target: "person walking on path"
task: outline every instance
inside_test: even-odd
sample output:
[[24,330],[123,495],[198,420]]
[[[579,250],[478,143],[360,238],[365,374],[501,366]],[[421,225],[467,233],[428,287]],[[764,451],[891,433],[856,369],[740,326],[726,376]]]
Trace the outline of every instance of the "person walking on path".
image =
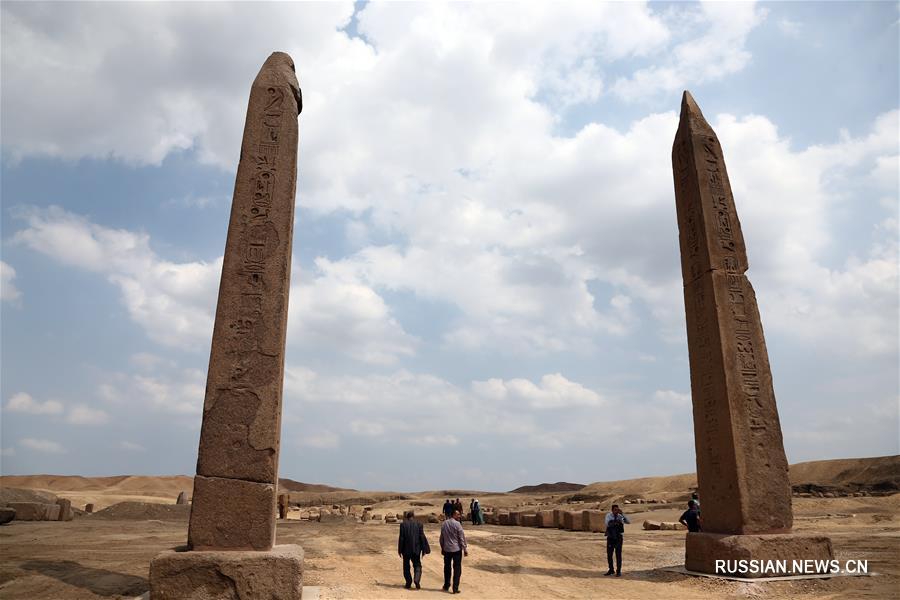
[[[430,553],[430,548],[422,524],[414,519],[414,511],[410,510],[405,513],[404,518],[400,525],[398,544],[398,553],[403,561],[403,574],[405,581],[405,588],[410,589],[413,582],[416,589],[420,589],[421,576],[422,572],[421,558],[425,555]],[[412,564],[413,574],[409,571]]]
[[460,523],[461,511],[455,510],[451,519],[445,520],[441,527],[440,542],[442,554],[444,558],[444,580],[443,591],[449,591],[451,584],[451,566],[452,568],[452,593],[460,593],[459,585],[461,577],[462,557],[468,556],[466,540],[462,525]]
[[[630,520],[621,510],[618,505],[614,504],[611,508],[611,512],[607,513],[605,520],[605,532],[607,544],[607,549],[608,570],[605,576],[610,576],[614,574],[618,577],[621,576],[622,554],[622,550],[624,535],[624,524],[630,524]],[[613,553],[615,553],[616,559],[616,567],[614,571],[613,567]]]

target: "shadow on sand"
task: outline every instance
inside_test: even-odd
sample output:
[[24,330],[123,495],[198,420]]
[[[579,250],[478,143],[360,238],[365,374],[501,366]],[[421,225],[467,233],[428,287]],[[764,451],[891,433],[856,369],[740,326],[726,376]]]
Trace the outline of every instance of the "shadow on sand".
[[28,571],[33,571],[56,579],[69,585],[80,587],[100,596],[140,596],[150,588],[147,578],[84,566],[74,561],[31,560],[20,564],[21,568]]

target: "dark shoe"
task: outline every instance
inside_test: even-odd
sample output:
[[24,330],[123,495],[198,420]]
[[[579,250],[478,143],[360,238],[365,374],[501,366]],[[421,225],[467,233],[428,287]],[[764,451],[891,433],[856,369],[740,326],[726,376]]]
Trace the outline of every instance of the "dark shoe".
[[462,592],[458,589],[454,589],[456,590],[453,590],[453,594],[458,594]]
[[420,583],[416,582],[418,583],[415,583],[415,587],[417,590],[421,589]]
[[612,570],[610,570],[606,572],[604,576],[609,576],[614,575],[614,571]]
[[450,588],[449,586],[443,586],[442,589],[442,591],[447,592],[449,592]]
[[617,577],[621,577],[621,572],[617,572],[615,576]]
[[411,585],[412,584],[408,583],[404,585],[404,588],[407,589],[411,589]]

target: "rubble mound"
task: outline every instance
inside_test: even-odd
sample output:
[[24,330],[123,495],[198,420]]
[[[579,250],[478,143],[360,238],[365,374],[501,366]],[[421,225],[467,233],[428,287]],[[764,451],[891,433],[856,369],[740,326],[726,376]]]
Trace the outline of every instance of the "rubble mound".
[[190,515],[190,505],[167,504],[127,501],[114,504],[89,516],[93,519],[116,520],[166,520],[171,521],[188,520]]

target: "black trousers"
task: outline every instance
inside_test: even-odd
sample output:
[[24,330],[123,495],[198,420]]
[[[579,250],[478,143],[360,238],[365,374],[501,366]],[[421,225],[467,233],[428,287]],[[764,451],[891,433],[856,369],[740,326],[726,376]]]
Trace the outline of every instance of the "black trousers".
[[621,573],[623,537],[607,537],[607,549],[606,549],[609,571],[613,571],[613,553],[615,553],[616,559],[616,565],[615,572]]
[[[409,586],[414,582],[416,585],[420,584],[422,571],[421,560],[421,555],[419,554],[410,555],[404,554],[403,557],[403,573],[406,585]],[[410,563],[412,566],[412,574],[411,572]]]
[[461,569],[463,552],[462,550],[455,552],[444,552],[444,589],[450,588],[451,579],[451,564],[452,566],[453,576],[452,589],[456,592],[459,588],[461,573]]

